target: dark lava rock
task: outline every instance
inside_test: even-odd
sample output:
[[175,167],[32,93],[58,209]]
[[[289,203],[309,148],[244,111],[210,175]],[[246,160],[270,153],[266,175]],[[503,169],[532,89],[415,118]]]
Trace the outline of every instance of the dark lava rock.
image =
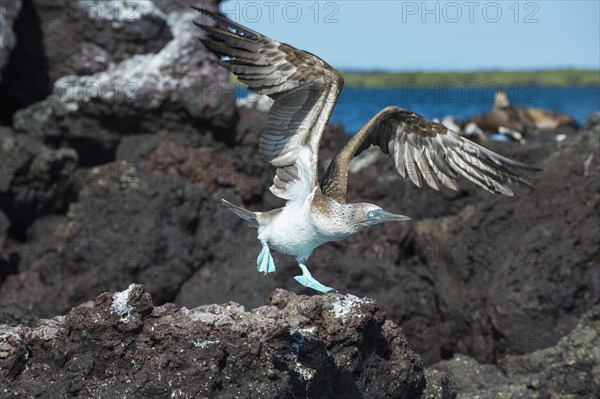
[[600,180],[598,174],[600,151],[598,132],[588,132],[569,139],[556,148],[555,152],[540,164],[544,170],[540,173],[534,190],[519,190],[514,198],[487,198],[466,208],[457,215],[417,222],[417,253],[434,277],[437,307],[442,319],[439,325],[429,330],[431,335],[422,346],[438,346],[441,357],[453,353],[468,353],[479,361],[492,362],[508,353],[521,354],[553,345],[576,324],[582,313],[591,306],[600,302],[600,250],[597,244],[600,233]]
[[10,57],[10,54],[16,43],[16,35],[14,31],[14,27],[15,21],[21,10],[22,4],[22,0],[13,0],[11,1],[4,1],[0,3],[0,14],[2,17],[2,24],[0,27],[0,82],[2,82],[2,70],[8,62]]
[[14,271],[14,268],[11,268],[9,259],[6,249],[5,251],[4,243],[10,226],[10,222],[7,216],[0,210],[0,284],[1,284],[5,276],[9,274]]
[[432,399],[436,398],[445,399],[456,399],[458,394],[453,383],[452,382],[445,373],[435,369],[427,368],[425,372],[425,377],[427,382],[427,386],[422,395],[421,398],[426,399]]
[[9,301],[0,303],[0,325],[4,324],[12,326],[17,326],[21,325],[33,327],[39,318],[35,314],[32,308],[16,301]]
[[[268,188],[272,183],[274,168],[266,162],[257,152],[258,134],[266,121],[264,113],[238,108],[242,118],[234,131],[236,144],[233,148],[223,141],[216,141],[205,135],[193,135],[184,133],[163,131],[156,134],[123,136],[115,154],[118,160],[125,160],[156,174],[178,176],[210,193],[224,189],[233,192],[247,205],[279,207],[284,203],[269,193]],[[345,137],[345,133],[340,133]]]
[[410,350],[399,328],[388,320],[373,300],[335,294],[306,297],[279,290],[273,291],[268,305],[249,311],[235,303],[203,306],[190,310],[169,305],[155,307],[143,286],[132,284],[127,290],[113,294],[106,293],[71,310],[67,315],[40,321],[36,328],[0,326],[0,368],[2,375],[3,396],[81,397],[127,397],[310,398],[336,397],[345,398],[418,398],[425,386],[423,365],[416,354]]
[[135,170],[133,166],[124,162],[118,162],[94,169],[77,177],[79,201],[71,204],[67,218],[53,221],[54,230],[50,236],[42,233],[45,238],[24,246],[20,250],[30,261],[21,263],[19,275],[10,275],[1,287],[0,301],[18,300],[33,307],[39,315],[47,317],[61,313],[90,296],[108,290],[116,290],[127,286],[132,281],[143,282],[161,303],[173,298],[179,287],[202,263],[201,257],[195,255],[196,241],[194,236],[202,211],[204,224],[215,224],[213,206],[204,192],[178,178],[158,176]]
[[[114,160],[115,152],[122,136],[155,133],[159,131],[173,131],[225,141],[233,140],[236,117],[233,92],[228,81],[229,73],[216,65],[212,57],[197,40],[201,32],[191,23],[197,15],[194,10],[183,12],[175,12],[169,15],[169,24],[174,37],[159,52],[134,56],[93,75],[63,77],[56,82],[52,95],[44,100],[16,113],[14,120],[15,130],[36,137],[45,143],[57,146],[71,146],[78,151],[82,165],[91,166]],[[152,2],[139,2],[147,5]]]
[[88,0],[84,1],[58,0],[34,0],[36,11],[40,20],[44,39],[44,51],[47,58],[50,79],[52,84],[65,75],[89,75],[105,70],[110,66],[138,54],[157,53],[172,37],[166,15],[150,1],[118,1]]
[[5,242],[10,226],[10,222],[7,216],[0,210],[0,285],[1,285],[5,277],[10,274],[15,272],[19,261],[19,259],[13,256],[11,257],[8,252],[5,248]]
[[597,111],[589,116],[585,123],[583,127],[583,130],[591,130],[598,129],[599,126],[600,128],[600,111]]
[[40,25],[40,20],[32,0],[5,0],[0,3],[0,94],[0,124],[10,126],[12,122],[12,116],[17,110],[44,99],[51,91],[51,84],[48,74],[48,68],[45,55],[43,34]]
[[10,222],[5,214],[0,210],[0,246],[2,245],[5,239],[8,232],[8,230],[10,226]]
[[220,2],[222,0],[202,0],[198,1],[194,0],[153,0],[154,4],[161,10],[165,13],[169,13],[179,11],[189,11],[190,6],[201,7],[205,8],[212,7],[216,12],[215,4]]
[[600,381],[599,377],[600,363],[600,306],[596,306],[584,316],[570,333],[559,340],[555,346],[520,356],[509,355],[499,361],[497,365],[485,365],[465,356],[457,355],[450,360],[437,363],[429,370],[438,370],[449,376],[461,397],[468,398],[492,399],[504,397],[509,398],[556,398],[560,397],[577,398],[595,398],[600,392]]
[[[267,175],[262,173],[264,162],[257,169],[255,165],[238,163],[235,157],[231,154],[210,146],[187,148],[172,142],[164,141],[151,153],[147,162],[141,164],[153,173],[182,176],[188,181],[200,187],[208,192],[213,192],[220,188],[232,188],[244,202],[256,197],[262,197],[266,182],[261,177]],[[260,173],[254,173],[256,169]]]
[[20,134],[16,134],[7,128],[0,128],[0,210],[4,211],[16,229],[13,233],[17,238],[23,239],[24,229],[36,218],[46,214],[64,213],[73,197],[74,172],[78,162],[78,154],[71,148],[63,148],[53,149],[30,137]]

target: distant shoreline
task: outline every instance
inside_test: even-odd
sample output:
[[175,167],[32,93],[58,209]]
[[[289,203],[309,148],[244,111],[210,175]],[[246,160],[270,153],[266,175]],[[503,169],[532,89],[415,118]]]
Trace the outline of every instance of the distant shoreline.
[[[448,88],[453,86],[458,88],[471,87],[500,86],[506,88],[519,85],[523,87],[530,85],[552,87],[600,87],[600,71],[590,70],[566,70],[514,71],[468,71],[430,72],[408,71],[404,72],[364,71],[341,71],[345,82],[345,87],[366,88],[392,88],[439,87]],[[232,73],[230,82],[235,85],[246,86],[237,81],[236,77]]]
[[342,71],[346,87],[373,88],[401,88],[420,87],[424,86],[429,87],[454,85],[458,87],[493,85],[503,86],[520,85],[532,85],[558,87],[589,86],[600,86],[600,71],[594,70],[543,70],[539,71],[484,71],[462,72],[377,72]]

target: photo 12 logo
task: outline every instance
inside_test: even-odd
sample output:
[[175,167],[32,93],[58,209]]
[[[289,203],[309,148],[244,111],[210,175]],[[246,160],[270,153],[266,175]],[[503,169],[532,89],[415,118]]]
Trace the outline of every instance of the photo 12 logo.
[[262,2],[248,1],[230,1],[221,4],[221,12],[236,22],[243,24],[248,24],[264,22],[274,23],[274,22],[301,23],[328,23],[330,24],[339,22],[340,2],[326,1],[328,2],[308,1],[266,1]]
[[79,0],[63,2],[43,1],[36,3],[36,12],[40,21],[53,24],[60,23],[78,21],[86,21],[91,22],[95,21],[106,20],[115,22],[119,21],[123,22],[137,20],[141,17],[143,12],[148,12],[153,6],[151,2],[147,0],[107,0],[103,1],[91,0]]
[[487,2],[471,1],[457,2],[423,1],[419,2],[413,1],[404,1],[402,4],[402,22],[419,21],[423,23],[455,23],[464,22],[473,23],[478,22],[497,23],[503,21],[509,20],[516,24],[521,23],[531,24],[539,22],[538,16],[540,8],[538,2]]
[[68,76],[58,80],[54,85],[52,94],[48,97],[48,101],[53,101],[69,103],[76,103],[79,101],[87,102],[93,99],[101,99],[106,103],[118,104],[131,103],[135,102],[139,93],[139,85],[135,82],[115,82],[108,84],[91,80],[79,79]]

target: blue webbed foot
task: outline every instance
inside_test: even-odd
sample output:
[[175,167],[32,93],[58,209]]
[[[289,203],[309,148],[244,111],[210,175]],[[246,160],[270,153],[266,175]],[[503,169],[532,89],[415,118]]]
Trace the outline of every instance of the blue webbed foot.
[[261,239],[262,249],[258,256],[257,261],[257,270],[265,274],[277,271],[276,270],[272,256],[270,250],[266,241],[262,240]]
[[311,288],[317,291],[324,293],[330,293],[338,291],[333,288],[325,286],[313,278],[311,274],[307,268],[304,264],[299,263],[299,266],[304,274],[300,276],[293,277],[297,282],[306,287]]

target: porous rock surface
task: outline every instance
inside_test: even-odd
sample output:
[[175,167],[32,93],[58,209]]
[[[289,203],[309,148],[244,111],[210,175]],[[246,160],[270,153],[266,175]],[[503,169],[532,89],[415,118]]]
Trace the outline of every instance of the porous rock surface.
[[0,82],[2,82],[2,70],[9,61],[10,53],[16,44],[16,35],[14,31],[14,26],[15,20],[18,16],[21,10],[22,4],[22,0],[13,0],[11,1],[4,1],[0,3]]
[[155,307],[143,286],[132,284],[127,290],[112,294],[106,293],[71,310],[67,315],[40,321],[35,328],[0,326],[0,372],[3,379],[1,397],[63,397],[67,396],[100,397],[190,398],[195,397],[242,398],[316,398],[327,397],[360,398],[412,398],[420,395],[425,385],[423,366],[419,358],[408,346],[399,328],[388,320],[374,301],[336,294],[306,297],[279,290],[272,292],[268,305],[248,311],[236,303],[203,306],[194,309],[178,308],[171,304]]
[[69,204],[73,199],[73,177],[79,160],[77,152],[73,149],[68,147],[54,148],[48,147],[42,143],[25,135],[17,134],[8,128],[0,127],[0,157],[2,161],[0,169],[0,201],[5,212],[11,215],[11,221],[15,224],[28,224],[42,215],[65,212]]
[[[192,22],[198,15],[191,8],[185,11],[175,11],[165,16],[151,1],[131,2],[141,8],[145,4],[153,10],[152,18],[162,18],[174,36],[156,52],[134,55],[92,74],[80,76],[67,74],[56,81],[50,94],[46,99],[19,111],[15,114],[13,122],[15,130],[34,137],[48,144],[74,147],[80,155],[81,163],[87,166],[111,160],[122,136],[155,133],[158,126],[163,131],[187,132],[191,134],[206,133],[206,128],[210,126],[217,140],[232,141],[227,132],[233,131],[236,121],[233,92],[227,80],[227,72],[215,64],[211,55],[203,49],[197,39],[200,34]],[[114,26],[110,20],[103,25]],[[212,134],[202,134],[208,139]]]
[[600,306],[596,306],[586,313],[572,331],[560,339],[556,345],[524,355],[509,355],[500,360],[497,365],[481,364],[467,356],[455,355],[452,359],[435,364],[430,370],[437,370],[448,376],[452,380],[457,391],[461,393],[461,397],[482,399],[507,398],[592,398],[600,395]]
[[111,66],[138,54],[157,53],[173,36],[167,22],[167,16],[151,1],[136,1],[130,2],[123,0],[108,1],[98,0],[72,1],[68,0],[34,0],[35,9],[39,18],[44,39],[44,48],[49,68],[49,76],[52,84],[65,75],[89,75],[106,70]]
[[[202,228],[206,235],[197,238],[193,235],[199,225],[216,223],[215,205],[202,190],[183,182],[181,178],[154,175],[138,171],[131,164],[121,161],[84,171],[75,177],[76,185],[81,187],[78,191],[78,202],[71,204],[66,218],[57,218],[49,221],[53,226],[49,235],[44,233],[46,240],[30,247],[25,244],[12,250],[21,260],[19,274],[8,275],[0,293],[0,300],[19,300],[32,305],[40,315],[63,314],[75,304],[86,300],[90,293],[94,295],[128,285],[132,281],[144,282],[160,303],[164,303],[174,296],[179,286],[202,264],[201,249],[203,242],[213,241],[210,229]],[[207,215],[200,223],[201,212]],[[93,228],[98,224],[103,225],[101,229]]]
[[0,3],[0,94],[0,124],[10,125],[12,116],[17,110],[45,98],[50,92],[51,85],[48,75],[47,64],[44,50],[43,39],[39,16],[37,14],[33,0],[5,0]]

